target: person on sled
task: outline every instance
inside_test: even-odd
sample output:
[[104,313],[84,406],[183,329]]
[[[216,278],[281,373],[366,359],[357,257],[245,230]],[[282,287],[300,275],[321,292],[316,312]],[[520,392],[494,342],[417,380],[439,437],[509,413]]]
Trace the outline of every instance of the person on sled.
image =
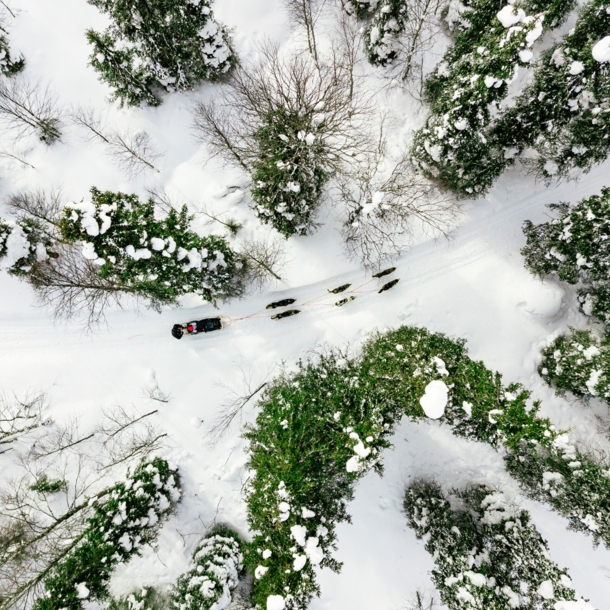
[[191,322],[184,324],[175,324],[172,329],[172,336],[180,340],[185,333],[191,335],[210,332],[223,329],[222,321],[220,317],[213,317]]

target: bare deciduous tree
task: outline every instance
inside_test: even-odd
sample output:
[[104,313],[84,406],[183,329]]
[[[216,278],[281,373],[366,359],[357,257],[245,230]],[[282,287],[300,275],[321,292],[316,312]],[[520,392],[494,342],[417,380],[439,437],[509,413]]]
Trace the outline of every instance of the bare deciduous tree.
[[70,319],[83,315],[85,316],[85,328],[90,329],[103,323],[105,319],[105,312],[109,306],[116,305],[120,307],[125,297],[132,296],[137,304],[137,295],[130,288],[111,279],[99,277],[99,267],[83,257],[78,246],[60,244],[55,249],[56,258],[37,262],[28,273],[28,281],[35,289],[40,306],[50,307],[55,319]]
[[9,78],[0,78],[0,120],[9,132],[14,134],[15,139],[34,133],[46,144],[50,144],[60,138],[61,118],[62,114],[57,101],[47,87],[43,87],[40,83],[33,83],[21,77]]
[[420,97],[426,73],[426,61],[429,65],[428,69],[432,69],[439,59],[433,51],[443,27],[441,20],[441,11],[446,4],[446,0],[407,0],[407,12],[408,18],[405,22],[405,29],[399,39],[399,56],[396,64],[400,70],[400,79],[406,83],[410,90],[416,97]]
[[78,107],[70,115],[72,122],[88,130],[87,140],[100,140],[107,146],[107,153],[116,165],[130,177],[135,177],[143,171],[149,169],[159,172],[154,163],[164,155],[154,148],[150,136],[146,132],[140,131],[133,132],[129,130],[122,132],[115,128],[109,128],[104,125],[99,115],[91,108]]
[[324,125],[319,131],[324,153],[323,165],[328,174],[336,174],[368,154],[372,147],[371,133],[374,116],[374,110],[371,97],[360,88],[354,86],[353,67],[350,56],[341,49],[335,49],[329,57],[320,57],[317,65],[309,55],[297,52],[282,56],[277,46],[267,45],[260,50],[260,59],[245,63],[237,68],[216,99],[198,104],[195,110],[194,120],[197,138],[207,144],[211,156],[219,157],[228,163],[239,166],[249,173],[253,164],[261,157],[256,135],[261,126],[280,108],[296,115],[306,116],[317,125]]
[[207,433],[208,444],[212,447],[216,445],[228,430],[239,415],[240,417],[245,406],[263,390],[268,383],[265,381],[253,385],[251,375],[242,370],[242,388],[239,392],[235,387],[224,384],[220,384],[227,392],[227,397],[221,404],[217,415],[212,426]]
[[281,281],[280,273],[285,263],[285,252],[282,240],[278,237],[270,236],[265,238],[257,238],[244,240],[241,244],[240,252],[246,259],[248,268],[247,270],[248,282],[256,289],[262,291],[273,280]]
[[109,493],[121,469],[158,450],[163,436],[145,419],[157,411],[142,415],[119,407],[106,412],[103,422],[91,433],[82,432],[76,420],[55,429],[35,440],[29,451],[20,456],[16,465],[20,473],[1,487],[0,495],[0,610],[9,610],[28,607],[31,600],[40,594],[41,584],[56,564],[80,543],[93,509],[93,502]]
[[315,30],[315,26],[325,5],[327,4],[328,0],[283,0],[283,3],[287,10],[290,20],[295,26],[304,27],[306,31],[309,51],[317,64],[318,61],[318,54]]
[[360,262],[367,268],[377,269],[385,262],[399,256],[410,247],[413,232],[418,226],[434,236],[447,235],[453,227],[459,215],[459,207],[456,198],[448,193],[441,193],[433,183],[414,170],[405,154],[389,173],[383,171],[384,147],[375,155],[371,156],[369,163],[356,169],[353,175],[339,180],[337,188],[338,196],[347,213],[342,230],[348,256]]
[[433,610],[438,608],[435,594],[429,594],[423,591],[417,590],[411,597],[405,610]]
[[16,396],[9,400],[5,395],[0,395],[0,455],[10,450],[9,445],[28,433],[42,426],[46,426],[51,423],[49,419],[45,419],[42,413],[46,403],[45,397],[42,393],[41,395],[27,396],[21,399]]

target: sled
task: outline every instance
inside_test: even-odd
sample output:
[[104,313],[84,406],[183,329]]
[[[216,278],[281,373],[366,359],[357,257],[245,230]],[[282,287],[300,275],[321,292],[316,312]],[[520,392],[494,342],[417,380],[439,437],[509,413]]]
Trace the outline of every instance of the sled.
[[293,316],[301,312],[297,309],[290,309],[292,310],[287,310],[272,316],[271,317],[272,320],[278,320],[284,318]]
[[353,301],[357,297],[353,296],[351,296],[340,300],[335,303],[335,306],[341,307],[342,306],[349,302]]
[[296,299],[288,298],[289,299],[285,299],[275,302],[273,302],[267,305],[265,309],[273,309],[290,305],[296,302]]
[[328,293],[333,294],[338,294],[345,291],[346,290],[352,285],[348,283],[333,289],[328,289]]
[[395,279],[383,285],[379,291],[377,292],[380,293],[385,292],[393,287],[400,281],[399,279]]
[[226,328],[230,323],[230,319],[224,316],[215,316],[217,317],[207,318],[200,320],[191,321],[183,324],[175,324],[173,327],[171,332],[173,337],[180,340],[184,335],[194,335],[212,332]]
[[387,269],[386,269],[372,275],[373,278],[380,278],[388,275],[392,273],[396,270],[396,267],[392,267]]

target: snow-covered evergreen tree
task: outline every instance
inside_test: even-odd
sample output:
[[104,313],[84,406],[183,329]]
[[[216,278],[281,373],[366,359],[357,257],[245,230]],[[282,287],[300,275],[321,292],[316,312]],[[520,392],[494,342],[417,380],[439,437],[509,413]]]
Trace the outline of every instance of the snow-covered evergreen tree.
[[382,0],[377,6],[375,14],[365,33],[365,44],[369,60],[371,64],[384,67],[391,63],[397,56],[398,37],[404,30],[407,17],[407,4],[405,0]]
[[547,179],[570,177],[575,169],[588,170],[595,163],[603,161],[610,152],[610,0],[593,0],[585,5],[573,29],[557,44],[545,51],[532,83],[517,100],[516,104],[504,113],[490,135],[494,146],[510,159],[527,148],[534,149],[536,156],[528,155],[527,163],[533,166],[537,174]]
[[30,270],[33,264],[54,256],[53,249],[54,240],[44,229],[43,223],[33,218],[21,220],[13,224],[9,224],[0,217],[0,269],[5,270],[12,275],[25,277]]
[[528,243],[522,250],[527,268],[540,277],[550,275],[568,283],[578,286],[581,309],[586,315],[592,316],[607,324],[610,320],[610,277],[607,272],[610,261],[610,244],[608,238],[610,231],[610,188],[603,188],[600,195],[595,195],[584,199],[573,206],[566,204],[554,204],[549,206],[558,216],[551,221],[536,225],[527,220],[523,228]]
[[432,577],[444,604],[451,610],[504,610],[508,608],[525,608],[529,610],[554,610],[573,607],[582,610],[593,610],[593,606],[578,596],[565,569],[560,569],[550,558],[547,544],[531,521],[529,513],[514,506],[503,493],[481,485],[476,485],[454,493],[453,502],[462,505],[455,510],[439,486],[435,482],[417,481],[407,488],[404,505],[409,526],[414,529],[418,538],[424,538],[426,550],[433,556],[435,564]]
[[116,566],[141,553],[142,547],[152,543],[156,538],[162,522],[170,515],[180,498],[179,477],[177,471],[171,469],[165,460],[156,458],[143,462],[108,494],[94,504],[94,515],[88,519],[88,525],[81,537],[67,548],[72,549],[62,561],[55,565],[44,579],[46,595],[37,599],[32,610],[83,610],[84,604],[93,601],[101,601],[107,598],[109,578]]
[[222,610],[230,604],[232,597],[231,592],[237,586],[239,575],[243,568],[243,558],[241,552],[241,541],[236,533],[226,526],[218,525],[197,547],[193,555],[194,567],[179,578],[173,589],[171,597],[171,608],[178,610]]
[[370,17],[377,9],[382,0],[342,0],[342,4],[346,13],[355,15],[360,19]]
[[323,125],[314,122],[312,113],[307,111],[297,112],[285,107],[280,107],[267,117],[265,123],[256,133],[260,156],[252,165],[252,186],[251,191],[256,215],[265,223],[271,224],[276,230],[286,237],[293,235],[305,235],[311,232],[313,225],[313,218],[319,207],[323,188],[328,178],[324,165],[325,147],[320,135],[324,130]]
[[153,106],[162,103],[158,93],[162,89],[169,91],[183,91],[192,89],[198,82],[205,80],[216,81],[230,71],[237,61],[231,47],[229,34],[226,28],[216,22],[211,9],[211,0],[87,0],[108,15],[113,23],[103,34],[90,29],[86,34],[93,48],[90,60],[93,67],[113,90],[113,98],[129,105],[138,105],[143,102]]
[[571,333],[557,337],[542,353],[542,359],[538,371],[545,381],[555,388],[557,392],[561,395],[568,391],[578,397],[598,397],[610,404],[610,342],[608,338],[594,331],[571,329]]
[[431,106],[431,115],[424,127],[415,133],[412,151],[413,160],[426,174],[438,180],[443,186],[466,196],[484,193],[506,165],[505,157],[494,153],[486,135],[494,111],[507,94],[509,83],[515,78],[519,66],[528,66],[533,56],[531,48],[545,28],[554,27],[562,21],[573,2],[554,2],[550,0],[510,3],[499,10],[496,2],[482,0],[468,6],[457,21],[457,37],[454,45],[436,69],[426,86],[426,94]]
[[90,200],[66,206],[59,224],[62,237],[67,243],[82,243],[82,255],[99,267],[100,278],[113,280],[130,291],[151,300],[152,304],[173,303],[181,296],[188,293],[197,294],[211,302],[241,294],[243,262],[222,237],[214,236],[201,237],[191,230],[191,218],[185,206],[179,211],[173,209],[163,218],[155,218],[155,205],[152,199],[142,203],[137,196],[110,192],[101,192],[93,187]]
[[22,71],[25,65],[25,60],[21,54],[18,58],[11,54],[10,44],[8,38],[7,33],[0,22],[0,74],[1,74],[7,77],[11,77]]

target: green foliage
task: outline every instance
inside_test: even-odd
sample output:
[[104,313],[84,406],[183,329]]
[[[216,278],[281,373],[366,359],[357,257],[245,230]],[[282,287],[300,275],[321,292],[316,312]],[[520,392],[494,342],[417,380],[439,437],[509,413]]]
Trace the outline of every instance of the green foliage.
[[[478,46],[465,52],[450,65],[444,60],[436,70],[434,85],[428,90],[432,113],[425,126],[415,134],[412,155],[415,163],[428,175],[436,179],[445,187],[467,196],[485,192],[506,165],[503,157],[492,154],[487,139],[484,134],[491,119],[491,112],[507,94],[508,84],[513,78],[518,66],[526,66],[531,56],[529,49],[542,32],[543,14],[525,16],[523,9],[515,6],[514,10],[519,13],[520,19],[515,25],[505,28],[496,16],[478,37]],[[435,96],[430,95],[433,88]]]
[[102,600],[108,598],[108,582],[115,567],[135,555],[139,555],[143,546],[155,540],[162,521],[170,515],[180,497],[178,472],[170,468],[165,460],[155,458],[149,462],[142,462],[132,474],[128,474],[126,481],[116,485],[112,491],[94,506],[94,513],[72,551],[54,566],[44,582],[46,595],[37,599],[32,610],[82,610],[85,601]]
[[537,173],[546,179],[569,176],[571,171],[578,168],[587,171],[593,164],[605,160],[610,149],[610,63],[595,61],[592,52],[593,46],[610,33],[610,0],[593,0],[585,5],[573,29],[558,43],[543,53],[533,81],[518,98],[515,106],[505,111],[492,131],[491,138],[496,148],[506,150],[510,158],[528,148],[532,148],[539,154],[535,160],[528,160],[534,167]]
[[526,267],[533,273],[541,277],[550,275],[568,283],[578,285],[582,312],[607,324],[610,320],[610,280],[608,274],[608,267],[610,260],[610,188],[603,188],[600,195],[595,195],[584,199],[571,207],[566,204],[556,204],[548,206],[557,214],[557,218],[537,226],[529,221],[525,222],[523,229],[527,242],[522,251]]
[[555,388],[557,393],[561,395],[568,391],[579,397],[586,397],[597,396],[606,402],[610,402],[610,343],[608,338],[591,331],[571,329],[571,333],[556,338],[542,353],[542,362],[537,370],[547,383]]
[[64,479],[49,479],[47,475],[43,473],[34,484],[30,486],[30,490],[43,494],[52,494],[67,490],[67,481]]
[[249,443],[249,466],[253,473],[247,491],[249,523],[255,537],[246,550],[245,565],[255,574],[254,601],[264,608],[270,596],[282,596],[287,609],[305,608],[313,596],[319,593],[314,570],[315,565],[338,570],[341,565],[330,555],[336,545],[336,524],[349,520],[347,504],[353,496],[354,484],[371,468],[381,471],[380,451],[386,448],[395,423],[404,414],[417,421],[425,416],[420,401],[428,384],[441,379],[448,389],[448,403],[441,421],[446,421],[457,435],[486,442],[495,447],[550,444],[555,435],[548,420],[537,418],[538,403],[528,404],[529,393],[516,384],[503,388],[500,375],[469,359],[463,343],[423,329],[403,327],[395,331],[372,337],[357,358],[335,350],[322,355],[316,361],[300,362],[294,374],[285,373],[268,386],[259,404],[260,411],[255,424],[247,429],[245,436]]
[[171,596],[171,607],[180,610],[209,610],[227,606],[231,599],[231,591],[238,585],[238,578],[243,566],[243,558],[241,552],[241,541],[238,535],[228,527],[219,524],[197,547],[193,555],[194,567],[178,579]]
[[454,493],[453,503],[461,506],[454,510],[448,498],[435,482],[417,481],[406,490],[404,506],[409,526],[414,529],[418,538],[425,538],[425,548],[434,557],[435,567],[432,571],[432,577],[444,604],[452,610],[503,610],[514,607],[536,610],[555,610],[561,601],[579,601],[565,569],[561,569],[549,558],[548,545],[531,522],[529,512],[518,509],[509,502],[503,493],[479,484]]
[[[493,146],[488,133],[493,114],[499,109],[499,104],[507,95],[509,83],[514,79],[518,66],[528,66],[533,54],[530,49],[545,29],[559,25],[574,2],[520,2],[501,8],[497,2],[486,0],[470,4],[457,22],[455,42],[426,84],[426,96],[431,105],[432,113],[425,126],[415,133],[412,154],[413,161],[429,176],[439,181],[444,187],[462,195],[469,196],[486,192],[509,162],[504,153]],[[513,25],[507,21],[512,5]],[[509,27],[504,26],[499,18],[500,13]]]
[[167,596],[157,590],[153,587],[148,587],[134,592],[120,599],[112,599],[109,604],[107,610],[167,610],[169,602]]
[[323,166],[325,149],[321,136],[324,131],[324,122],[314,122],[314,113],[309,111],[296,112],[280,106],[265,118],[263,123],[254,136],[258,147],[259,157],[252,165],[252,194],[255,212],[262,222],[270,224],[285,237],[308,234],[314,226],[313,217],[319,206],[323,187],[329,177]]
[[113,97],[128,105],[138,105],[143,102],[152,105],[162,103],[157,93],[162,89],[169,91],[183,91],[192,89],[196,84],[204,80],[215,81],[223,77],[237,62],[230,45],[229,31],[214,20],[210,0],[87,0],[111,18],[112,24],[105,32],[101,33],[90,30],[87,34],[89,42],[94,46],[90,60],[92,66],[113,89]]
[[365,44],[370,64],[383,67],[389,65],[397,56],[396,44],[398,35],[404,31],[407,14],[407,5],[405,0],[384,0],[378,5],[372,21],[367,27],[365,34]]
[[22,71],[25,66],[25,60],[22,55],[19,58],[15,59],[11,54],[9,41],[4,29],[0,25],[0,74],[7,77],[11,77]]
[[179,296],[189,293],[198,294],[210,302],[241,294],[243,262],[222,237],[214,236],[201,237],[190,229],[191,219],[185,205],[179,212],[173,209],[163,218],[155,218],[155,205],[152,199],[142,203],[136,195],[100,191],[92,187],[92,200],[66,206],[59,225],[62,236],[69,243],[82,242],[84,256],[98,265],[100,277],[112,279],[130,291],[149,299],[153,305],[176,302]]
[[567,435],[560,435],[553,442],[551,447],[521,445],[518,449],[507,456],[506,462],[509,472],[519,480],[525,492],[534,499],[546,502],[570,521],[570,529],[583,532],[592,536],[595,544],[603,542],[606,548],[610,548],[610,462],[606,456],[583,452],[570,444]]
[[35,262],[56,256],[53,250],[55,239],[48,232],[43,222],[35,218],[23,218],[13,225],[8,224],[0,218],[0,264],[5,257],[9,256],[11,260],[2,262],[2,268],[6,268],[9,274],[20,277],[25,277]]
[[381,0],[342,0],[344,8],[349,14],[355,14],[358,19],[364,19],[371,16],[378,8]]

